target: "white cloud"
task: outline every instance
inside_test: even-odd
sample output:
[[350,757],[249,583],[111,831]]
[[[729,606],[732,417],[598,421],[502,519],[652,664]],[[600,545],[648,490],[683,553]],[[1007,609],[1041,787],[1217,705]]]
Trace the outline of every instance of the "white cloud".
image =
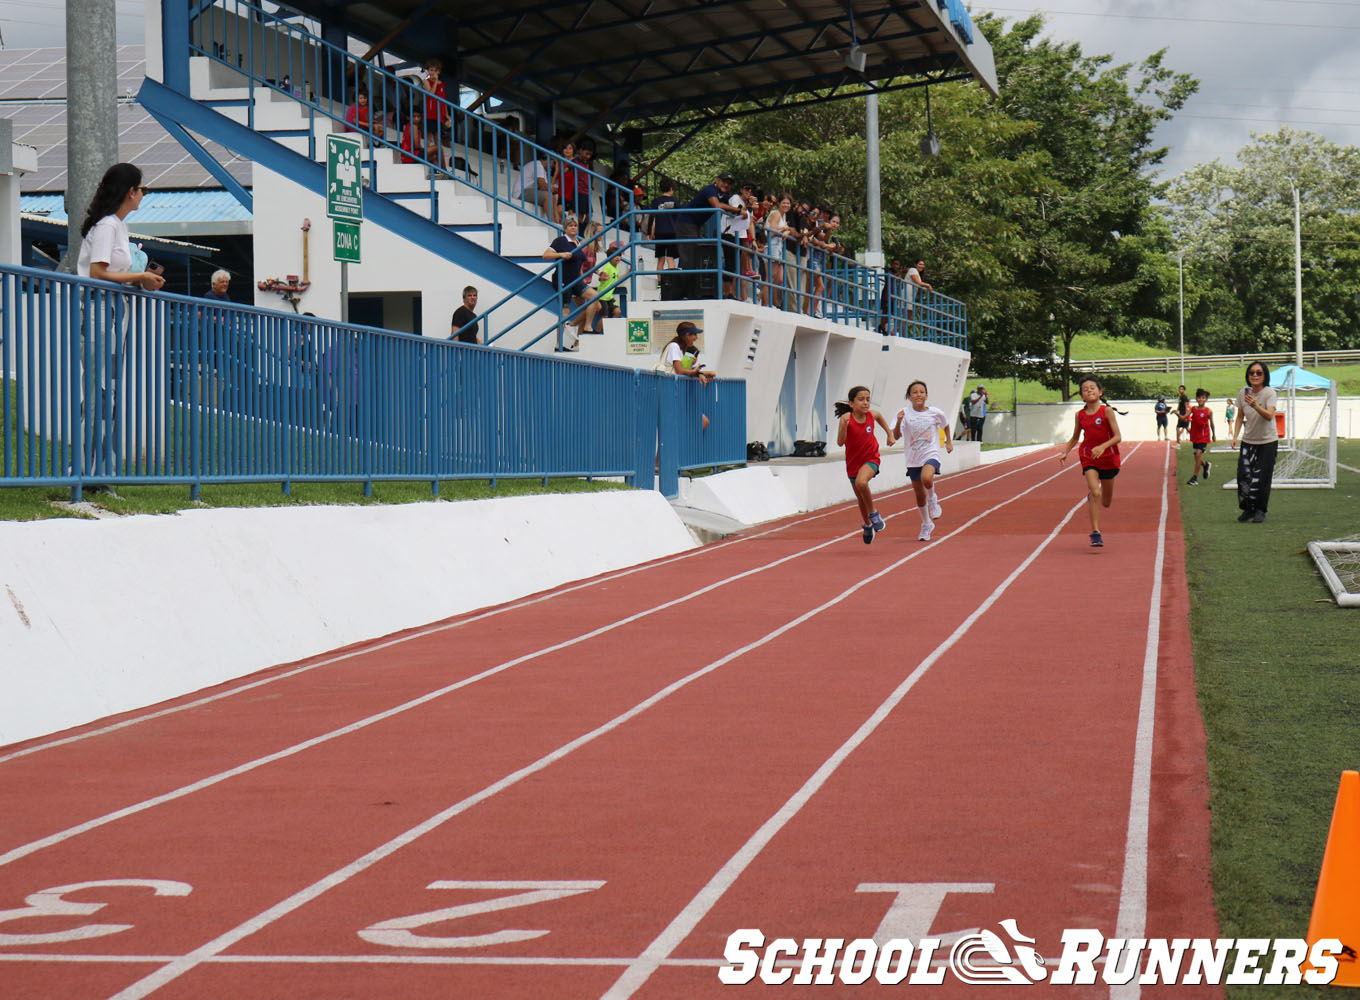
[[1229,162],[1254,132],[1269,133],[1286,124],[1323,135],[1339,144],[1360,145],[1360,110],[1353,99],[1360,81],[1360,5],[1327,0],[1243,0],[1227,5],[1218,0],[1143,0],[1116,4],[1110,0],[1056,0],[1047,9],[1004,0],[1000,6],[974,2],[974,13],[990,10],[1012,21],[1036,10],[1045,11],[1049,38],[1079,42],[1085,55],[1112,54],[1116,63],[1135,63],[1165,47],[1164,66],[1199,78],[1202,86],[1175,120],[1160,129],[1156,140],[1170,148],[1161,175],[1171,177],[1196,164],[1216,158]]

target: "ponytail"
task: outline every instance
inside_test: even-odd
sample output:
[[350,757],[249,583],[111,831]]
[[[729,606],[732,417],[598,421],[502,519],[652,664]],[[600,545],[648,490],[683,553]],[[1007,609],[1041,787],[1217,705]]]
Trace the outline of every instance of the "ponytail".
[[[850,402],[837,400],[834,405],[835,416],[838,418],[853,411]],[[847,397],[849,401],[853,401],[861,392],[869,392],[870,390],[864,386],[855,386],[850,389]]]

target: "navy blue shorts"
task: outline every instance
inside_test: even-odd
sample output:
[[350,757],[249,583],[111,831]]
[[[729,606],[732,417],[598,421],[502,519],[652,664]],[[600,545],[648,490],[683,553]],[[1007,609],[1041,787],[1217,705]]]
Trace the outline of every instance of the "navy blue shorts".
[[[917,467],[908,467],[907,472],[909,480],[914,482],[921,481],[924,465]],[[925,465],[933,466],[936,474],[940,472],[941,463],[935,459],[931,459],[926,461]]]

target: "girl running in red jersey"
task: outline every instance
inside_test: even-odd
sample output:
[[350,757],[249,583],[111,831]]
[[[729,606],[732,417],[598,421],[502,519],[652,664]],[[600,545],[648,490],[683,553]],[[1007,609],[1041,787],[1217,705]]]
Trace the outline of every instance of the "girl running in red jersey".
[[848,392],[849,402],[837,401],[834,408],[839,420],[837,444],[845,448],[848,477],[852,482],[863,520],[862,531],[865,544],[872,543],[875,532],[884,530],[885,522],[874,507],[869,482],[880,470],[880,454],[874,428],[875,422],[883,427],[887,435],[887,443],[890,447],[896,439],[880,413],[870,408],[870,389],[857,385]]
[[1094,547],[1104,546],[1099,526],[1099,508],[1111,506],[1115,478],[1121,468],[1118,444],[1122,438],[1113,409],[1101,403],[1101,384],[1095,376],[1087,376],[1080,382],[1080,393],[1085,405],[1077,414],[1073,433],[1058,456],[1061,465],[1065,461],[1069,451],[1082,439],[1079,453],[1082,469],[1088,488],[1088,508],[1091,525],[1090,544]]

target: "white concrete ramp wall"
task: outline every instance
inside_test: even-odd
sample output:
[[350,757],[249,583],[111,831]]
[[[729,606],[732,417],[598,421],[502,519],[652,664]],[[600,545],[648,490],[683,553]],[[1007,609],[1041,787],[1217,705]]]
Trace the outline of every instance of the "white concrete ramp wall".
[[0,747],[184,694],[259,670],[691,548],[696,542],[661,495],[648,490],[377,507],[305,507],[240,510],[196,510],[174,515],[0,524]]

